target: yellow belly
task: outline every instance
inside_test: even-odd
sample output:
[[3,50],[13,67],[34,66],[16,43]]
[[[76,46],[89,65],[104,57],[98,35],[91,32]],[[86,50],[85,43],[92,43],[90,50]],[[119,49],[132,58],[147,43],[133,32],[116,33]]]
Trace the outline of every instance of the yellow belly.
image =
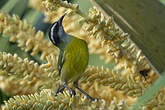
[[88,64],[89,56],[88,48],[86,42],[82,40],[77,38],[73,38],[71,42],[68,44],[66,49],[65,50],[64,61],[65,59],[61,72],[61,80],[67,82],[73,81],[71,82],[77,81],[84,72]]

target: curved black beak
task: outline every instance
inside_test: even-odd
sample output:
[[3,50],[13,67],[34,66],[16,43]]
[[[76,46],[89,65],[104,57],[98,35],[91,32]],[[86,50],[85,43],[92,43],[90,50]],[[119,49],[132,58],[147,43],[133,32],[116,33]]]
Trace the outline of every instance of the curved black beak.
[[61,26],[62,24],[63,18],[65,17],[66,13],[64,15],[59,18],[58,22]]

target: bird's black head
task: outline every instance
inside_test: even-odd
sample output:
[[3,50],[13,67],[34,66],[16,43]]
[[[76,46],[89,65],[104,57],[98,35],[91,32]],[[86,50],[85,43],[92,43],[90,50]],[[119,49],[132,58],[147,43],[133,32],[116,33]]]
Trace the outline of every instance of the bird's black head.
[[65,32],[63,28],[62,23],[63,19],[66,14],[64,14],[64,15],[60,17],[60,19],[52,24],[49,32],[49,38],[54,45],[58,46],[60,44],[62,36],[66,33]]

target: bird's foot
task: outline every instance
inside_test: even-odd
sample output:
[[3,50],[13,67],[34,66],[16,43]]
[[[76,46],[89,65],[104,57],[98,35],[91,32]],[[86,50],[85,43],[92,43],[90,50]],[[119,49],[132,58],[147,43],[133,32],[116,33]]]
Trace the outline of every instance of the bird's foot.
[[77,95],[76,94],[75,89],[74,91],[71,87],[70,89],[69,92],[70,90],[70,95],[73,96]]
[[74,82],[74,87],[76,88],[81,92],[86,95],[86,97],[92,101],[96,101],[94,100],[98,101],[100,99],[96,98],[93,98],[80,88],[78,86],[78,82]]
[[66,87],[64,87],[59,84],[56,90],[55,95],[56,97],[58,94],[59,93],[63,93],[63,92],[65,88]]
[[71,96],[75,95],[73,96],[77,95],[76,94],[75,90],[74,90],[70,87],[64,82],[64,87],[68,89],[70,93]]
[[98,101],[100,99],[96,98],[92,98],[91,96],[87,96],[87,98],[91,101]]

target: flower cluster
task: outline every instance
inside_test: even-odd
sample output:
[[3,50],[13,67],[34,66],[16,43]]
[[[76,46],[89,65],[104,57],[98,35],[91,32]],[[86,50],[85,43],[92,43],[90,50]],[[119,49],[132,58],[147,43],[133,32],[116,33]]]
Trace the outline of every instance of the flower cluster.
[[[0,89],[4,92],[13,96],[1,107],[3,110],[22,109],[49,109],[53,110],[58,108],[61,109],[98,109],[121,110],[128,110],[129,107],[137,101],[137,98],[143,95],[145,90],[152,85],[159,76],[146,59],[142,52],[130,39],[128,34],[123,32],[115,23],[113,17],[105,18],[101,12],[94,7],[90,9],[88,15],[83,14],[77,4],[72,4],[65,1],[57,0],[29,0],[30,6],[43,12],[46,16],[45,22],[54,23],[59,17],[65,13],[68,13],[64,19],[63,25],[66,32],[87,41],[90,52],[91,53],[99,54],[106,63],[113,63],[115,64],[114,68],[101,68],[89,65],[84,74],[79,81],[79,86],[93,97],[99,98],[99,100],[91,102],[82,94],[76,90],[77,95],[71,97],[68,91],[65,91],[57,96],[53,95],[59,80],[57,68],[57,57],[59,53],[59,50],[44,38],[44,33],[41,31],[35,32],[35,29],[25,20],[21,21],[19,17],[14,14],[12,17],[0,11],[0,33],[5,37],[10,37],[10,41],[18,44],[19,47],[26,52],[32,51],[31,54],[33,56],[41,52],[40,60],[47,60],[47,64],[39,64],[26,58],[22,59],[16,54],[13,55],[5,52],[0,52]],[[165,89],[161,89],[155,97],[142,107],[145,110],[161,110],[165,109],[164,105],[165,99]],[[146,79],[138,72],[146,69],[149,70],[148,75]]]

